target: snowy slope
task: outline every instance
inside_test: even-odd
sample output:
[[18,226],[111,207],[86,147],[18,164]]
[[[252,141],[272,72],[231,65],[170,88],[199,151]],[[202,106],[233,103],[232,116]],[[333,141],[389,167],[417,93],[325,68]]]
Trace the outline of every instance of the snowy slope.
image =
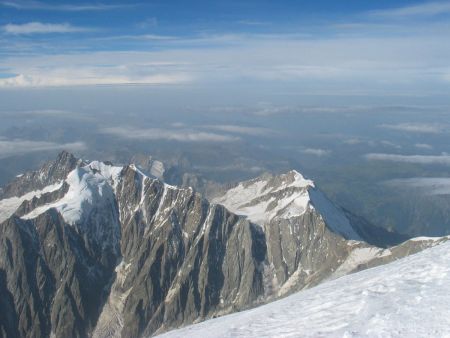
[[37,208],[30,213],[21,218],[28,219],[34,218],[51,208],[56,208],[61,214],[67,223],[72,224],[77,223],[87,217],[93,208],[108,207],[114,199],[114,194],[113,190],[114,186],[117,182],[122,167],[116,167],[102,163],[103,162],[94,161],[83,167],[78,167],[70,172],[66,180],[70,187],[68,192],[62,199],[46,205]]
[[247,181],[239,183],[236,187],[230,189],[224,194],[213,199],[213,203],[221,204],[231,211],[236,214],[245,216],[251,221],[260,225],[266,225],[276,218],[281,219],[290,219],[301,216],[310,211],[314,210],[320,215],[331,230],[342,235],[347,239],[361,240],[360,236],[356,233],[349,220],[341,209],[330,201],[322,192],[315,187],[314,182],[303,177],[299,172],[293,170],[278,176],[266,175]]
[[304,178],[301,174],[295,171],[293,171],[275,178],[271,176],[258,178],[248,181],[239,183],[237,186],[229,190],[223,195],[213,200],[214,203],[221,204],[225,206],[235,214],[247,216],[248,219],[257,224],[263,224],[268,222],[280,213],[290,217],[298,216],[305,212],[309,202],[307,187],[313,186],[313,182]]
[[374,268],[340,278],[255,309],[233,314],[167,333],[160,337],[359,337],[363,336],[380,337],[450,337],[450,243],[445,243],[386,265]]

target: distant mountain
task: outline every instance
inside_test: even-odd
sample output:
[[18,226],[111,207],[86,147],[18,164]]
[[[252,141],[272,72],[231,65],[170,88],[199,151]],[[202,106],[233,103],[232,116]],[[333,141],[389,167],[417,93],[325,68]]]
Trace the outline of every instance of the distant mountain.
[[162,175],[164,167],[160,162],[150,161],[146,166],[154,171],[147,175],[135,165],[118,166],[96,161],[86,162],[64,152],[37,171],[26,173],[4,187],[0,201],[0,293],[5,296],[0,300],[0,334],[11,337],[137,337],[151,335],[213,317],[245,309],[319,283],[324,280],[387,262],[439,243],[448,238],[412,240],[388,249],[372,246],[369,242],[384,246],[399,239],[398,235],[385,233],[334,205],[309,181],[294,171],[279,176],[267,175],[237,185],[219,195],[210,203],[191,188],[180,188],[166,184],[156,177]]
[[[318,283],[334,275],[341,275],[379,264],[385,263],[419,250],[438,242],[421,240],[407,240],[406,236],[400,235],[372,225],[362,218],[354,215],[331,202],[315,185],[313,181],[306,179],[294,169],[286,174],[278,175],[265,174],[257,178],[239,183],[215,197],[212,202],[224,205],[235,214],[244,216],[252,222],[261,226],[265,234],[267,246],[267,263],[274,272],[268,285],[272,288],[272,295],[280,296]],[[398,245],[387,249],[382,249],[394,244]],[[446,241],[446,237],[436,241]]]
[[329,229],[347,239],[362,240],[375,245],[383,247],[400,243],[409,238],[394,232],[390,232],[380,227],[375,227],[362,218],[358,217],[334,204],[316,187],[313,181],[304,178],[299,172],[293,170],[285,174],[279,175],[264,174],[260,177],[240,183],[215,197],[213,202],[225,205],[230,210],[239,215],[243,215],[256,224],[265,225],[269,228],[273,227],[269,224],[274,220],[286,220],[295,219],[306,214],[317,214],[321,216]]

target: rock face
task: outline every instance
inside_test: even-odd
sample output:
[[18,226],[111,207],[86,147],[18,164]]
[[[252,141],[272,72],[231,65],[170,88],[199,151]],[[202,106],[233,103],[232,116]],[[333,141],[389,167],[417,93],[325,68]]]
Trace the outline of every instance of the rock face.
[[49,162],[43,166],[40,170],[28,172],[17,177],[9,184],[4,187],[0,196],[0,199],[22,196],[28,192],[40,190],[59,181],[64,180],[67,176],[77,165],[81,164],[82,161],[77,159],[70,153],[64,151],[59,154],[57,160]]
[[216,316],[244,309],[338,276],[382,263],[438,243],[431,239],[419,239],[388,249],[375,247],[365,242],[367,235],[377,232],[366,223],[353,220],[347,213],[331,203],[313,184],[294,171],[280,176],[266,175],[231,188],[211,203],[190,188],[177,188],[145,175],[134,165],[115,167],[109,163],[80,161],[65,152],[38,171],[25,174],[6,186],[0,204],[0,337],[135,337],[148,336]]
[[[18,206],[14,213],[0,225],[0,287],[4,296],[1,301],[0,331],[5,336],[42,337],[54,336],[84,337],[91,336],[106,337],[111,336],[138,337],[246,307],[259,301],[264,292],[262,267],[266,254],[264,234],[259,226],[233,214],[221,205],[211,205],[191,189],[178,189],[146,176],[134,166],[116,167],[98,162],[87,164],[76,161],[77,165],[69,171],[62,182],[44,177],[41,181],[59,185],[56,189],[43,193],[38,184],[30,182],[28,189],[11,186],[7,191],[27,192],[30,199],[12,197]],[[63,168],[61,163],[53,163],[53,167]],[[35,172],[26,177],[39,177]]]

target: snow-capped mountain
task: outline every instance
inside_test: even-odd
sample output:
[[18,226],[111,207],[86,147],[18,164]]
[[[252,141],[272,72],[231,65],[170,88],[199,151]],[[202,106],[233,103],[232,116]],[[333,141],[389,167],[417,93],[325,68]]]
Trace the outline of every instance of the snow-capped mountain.
[[288,220],[296,218],[315,211],[322,217],[324,221],[331,230],[336,233],[347,239],[362,240],[353,227],[343,211],[326,198],[320,190],[316,189],[313,181],[306,179],[298,172],[294,170],[284,174],[277,176],[266,174],[261,177],[248,181],[239,183],[236,187],[232,188],[221,196],[215,198],[213,202],[224,205],[231,211],[239,215],[244,215],[252,222],[269,227],[271,222],[278,219]]
[[0,333],[5,336],[136,337],[151,335],[213,317],[242,310],[336,277],[365,268],[385,263],[447,240],[417,239],[387,249],[371,245],[368,234],[375,234],[378,230],[334,205],[309,181],[294,171],[279,176],[267,175],[237,185],[209,202],[191,188],[180,188],[169,185],[133,165],[115,166],[110,163],[82,161],[63,151],[56,160],[45,165],[40,170],[22,175],[6,186],[0,198],[0,294],[5,295],[0,301]]
[[450,318],[448,314],[450,303],[450,243],[445,243],[438,246],[385,265],[342,277],[257,308],[225,316],[164,334],[160,338],[179,337],[321,337],[445,337],[450,335]]
[[245,216],[252,222],[259,224],[265,228],[271,228],[270,223],[277,220],[285,220],[296,219],[305,215],[313,213],[319,215],[330,230],[348,240],[362,240],[378,246],[385,246],[399,243],[407,239],[407,238],[396,233],[388,232],[382,228],[376,227],[336,205],[332,202],[317,188],[312,180],[306,179],[297,171],[293,170],[287,173],[279,175],[265,174],[252,180],[241,182],[230,188],[215,195],[212,201],[223,205],[236,214]]
[[240,183],[216,196],[212,201],[223,205],[236,214],[243,216],[252,222],[260,225],[264,232],[267,245],[266,274],[265,286],[271,290],[271,296],[280,296],[318,283],[332,276],[351,272],[374,265],[390,261],[414,250],[419,250],[423,242],[407,242],[402,245],[385,250],[367,243],[387,246],[380,239],[388,242],[402,240],[401,236],[376,227],[333,204],[315,185],[313,181],[307,179],[294,170],[285,174],[277,175],[265,174],[260,177]]

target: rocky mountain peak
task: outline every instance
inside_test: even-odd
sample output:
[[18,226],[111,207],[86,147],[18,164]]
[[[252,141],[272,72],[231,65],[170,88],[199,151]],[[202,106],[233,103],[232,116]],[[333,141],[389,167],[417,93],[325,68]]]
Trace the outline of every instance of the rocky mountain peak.
[[47,162],[37,171],[30,171],[17,176],[13,181],[5,186],[0,196],[1,199],[15,197],[19,197],[30,192],[44,189],[46,186],[51,185],[64,180],[67,176],[77,165],[81,165],[82,161],[78,159],[72,154],[66,151],[62,151],[55,160]]

